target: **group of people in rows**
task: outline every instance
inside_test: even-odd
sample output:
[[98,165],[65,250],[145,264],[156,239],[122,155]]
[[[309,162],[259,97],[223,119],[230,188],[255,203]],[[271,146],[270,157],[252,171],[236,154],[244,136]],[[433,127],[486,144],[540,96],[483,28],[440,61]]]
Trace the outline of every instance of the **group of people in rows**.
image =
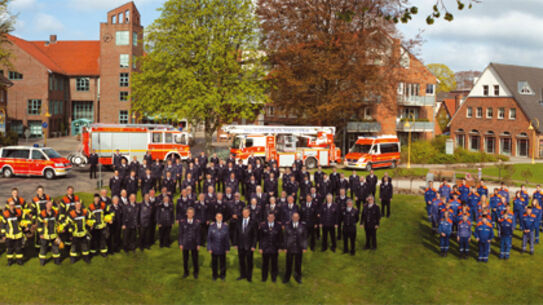
[[[146,155],[141,164],[136,160],[126,165],[126,158],[114,157],[114,174],[109,181],[110,193],[105,189],[96,194],[90,204],[84,205],[71,186],[60,201],[55,201],[39,186],[31,202],[26,202],[14,188],[0,219],[0,237],[6,241],[8,264],[23,264],[23,249],[25,244],[34,244],[40,248],[38,256],[42,265],[47,264],[49,251],[55,263],[61,264],[61,249],[69,247],[70,261],[75,262],[81,257],[89,263],[92,255],[111,255],[123,249],[127,252],[148,249],[155,243],[156,227],[160,247],[170,247],[171,228],[178,224],[178,244],[183,256],[184,278],[189,275],[189,260],[192,260],[193,275],[196,279],[199,273],[198,252],[204,246],[211,255],[213,280],[226,278],[226,255],[232,246],[237,249],[241,279],[252,281],[254,251],[258,251],[263,257],[262,280],[266,281],[269,273],[273,282],[278,276],[278,252],[286,251],[286,272],[283,281],[288,283],[294,266],[294,280],[301,282],[302,255],[309,249],[315,250],[316,240],[321,240],[321,251],[336,250],[336,240],[343,240],[343,252],[354,256],[357,226],[364,227],[366,234],[366,249],[377,249],[376,233],[380,223],[381,211],[374,198],[378,186],[383,215],[390,216],[390,203],[393,193],[390,177],[385,174],[380,183],[372,170],[365,178],[354,172],[348,179],[334,169],[328,176],[320,167],[311,175],[299,159],[281,174],[274,160],[267,165],[251,155],[246,162],[235,162],[233,155],[227,160],[219,160],[215,155],[209,159],[203,152],[199,157],[187,160],[184,164],[179,160],[167,160],[164,165]],[[283,189],[279,193],[279,179]]]
[[510,193],[503,182],[499,188],[494,188],[492,193],[490,193],[482,178],[477,185],[470,187],[466,184],[466,180],[462,179],[461,183],[452,187],[444,180],[437,190],[431,181],[425,191],[424,196],[428,218],[434,231],[439,234],[440,240],[441,256],[447,256],[451,238],[456,238],[462,258],[467,259],[472,238],[477,242],[479,250],[477,261],[482,262],[488,262],[491,243],[497,236],[500,242],[500,259],[509,259],[511,252],[514,231],[518,228],[522,234],[522,253],[526,252],[529,244],[529,253],[534,255],[534,245],[539,243],[542,213],[541,201],[543,197],[543,192],[539,184],[531,197],[523,184],[515,194],[514,198],[510,198]]

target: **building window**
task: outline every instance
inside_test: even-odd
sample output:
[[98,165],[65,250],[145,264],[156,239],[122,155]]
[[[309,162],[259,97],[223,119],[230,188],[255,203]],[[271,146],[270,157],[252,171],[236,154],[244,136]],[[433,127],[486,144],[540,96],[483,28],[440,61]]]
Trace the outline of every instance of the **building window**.
[[505,115],[505,108],[499,108],[498,111],[498,119],[504,119]]
[[275,114],[275,110],[274,106],[268,106],[267,109],[267,115],[271,117],[273,117]]
[[116,45],[120,45],[118,46],[125,45],[129,45],[129,32],[127,31],[117,31],[116,34]]
[[120,73],[120,86],[123,87],[128,87],[129,85],[129,73]]
[[484,96],[488,96],[489,94],[489,86],[487,85],[483,85],[483,94]]
[[128,92],[126,91],[121,91],[120,94],[120,101],[128,101]]
[[125,12],[125,23],[129,23],[130,16],[130,12],[131,11],[127,10]]
[[127,124],[129,123],[128,112],[127,110],[123,110],[119,111],[119,123],[122,124]]
[[28,114],[31,115],[40,115],[41,111],[41,100],[39,99],[30,99],[29,101],[28,99],[27,110]]
[[93,119],[93,102],[91,101],[73,101],[73,107],[72,116],[73,120],[82,119],[87,119],[92,121]]
[[481,107],[477,107],[476,112],[476,117],[478,118],[482,118],[483,114],[483,108]]
[[517,156],[524,157],[528,157],[529,147],[529,143],[528,139],[518,139],[517,142]]
[[480,149],[480,136],[476,135],[472,135],[471,138],[470,149],[473,151],[479,151]]
[[495,138],[493,137],[487,137],[485,138],[486,142],[486,152],[489,153],[495,153]]
[[406,93],[405,91],[405,96],[419,96],[420,89],[420,85],[418,84],[411,83],[405,85]]
[[12,80],[22,80],[23,78],[23,74],[13,71],[9,71],[8,76],[9,79]]
[[80,77],[76,79],[76,91],[89,91],[89,85],[90,81],[88,77]]
[[[408,108],[410,107],[406,107],[402,109],[400,114],[400,118],[405,119],[418,119],[418,115],[419,113],[418,111],[419,109],[415,107]],[[366,107],[366,109],[368,108],[370,107]],[[371,115],[371,111],[370,109],[370,113]]]
[[114,16],[111,16],[111,22],[112,24],[116,24],[117,23],[116,20],[116,15],[112,15]]
[[[372,117],[372,107],[365,107],[364,110],[364,120],[370,120],[374,119]],[[413,115],[415,115],[414,113]]]
[[457,134],[456,137],[456,146],[459,147],[464,148],[465,146],[465,135],[463,134]]
[[500,94],[499,85],[494,85],[494,94],[495,96],[499,96]]
[[137,32],[133,32],[132,38],[133,40],[133,46],[137,46],[138,44],[138,36]]
[[433,84],[427,84],[426,89],[426,95],[434,95],[435,93],[435,85]]
[[403,95],[404,91],[404,84],[403,82],[399,82],[398,87],[398,89],[397,90],[399,95]]
[[533,95],[534,93],[531,88],[528,82],[526,81],[519,81],[518,84],[518,92],[523,95]]
[[510,137],[504,137],[500,139],[500,148],[501,152],[499,153],[506,155],[510,155],[511,153],[511,148],[512,142]]
[[472,107],[467,107],[466,113],[466,117],[468,118],[472,118],[473,114],[473,112],[472,114],[473,110]]
[[516,108],[511,108],[509,112],[509,119],[511,120],[515,120],[516,118]]
[[491,119],[493,116],[493,108],[489,107],[486,110],[486,118]]
[[128,54],[120,54],[120,68],[128,68],[129,66],[129,62],[130,58]]

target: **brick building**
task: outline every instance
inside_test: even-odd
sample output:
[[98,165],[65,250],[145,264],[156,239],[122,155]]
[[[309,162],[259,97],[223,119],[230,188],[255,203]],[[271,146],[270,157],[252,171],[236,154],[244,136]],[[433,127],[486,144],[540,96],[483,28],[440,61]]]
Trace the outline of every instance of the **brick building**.
[[449,124],[451,135],[456,147],[462,147],[474,151],[482,151],[490,153],[521,157],[531,157],[534,151],[536,157],[543,156],[543,126],[539,123],[543,121],[543,69],[539,68],[517,66],[491,63],[483,72],[472,89],[451,120]]
[[51,35],[47,41],[28,41],[11,35],[7,37],[12,43],[9,47],[13,55],[11,68],[4,67],[0,72],[15,84],[9,89],[10,101],[7,108],[11,129],[22,135],[24,128],[29,128],[32,135],[38,136],[42,134],[42,123],[47,122],[49,136],[68,133],[71,124],[74,120],[85,119],[95,122],[114,123],[127,123],[131,120],[130,113],[130,91],[129,82],[131,74],[137,70],[135,58],[143,55],[143,31],[138,10],[132,1],[108,12],[106,22],[100,23],[100,40],[78,41],[58,41],[56,35]]
[[[414,56],[402,48],[400,64],[398,71],[400,78],[396,91],[390,93],[380,97],[377,102],[364,108],[362,117],[357,120],[347,123],[347,147],[351,147],[356,141],[359,136],[397,135],[403,143],[407,142],[408,133],[411,129],[413,141],[419,138],[430,139],[435,135],[435,124],[434,113],[436,105],[436,91],[437,78]],[[264,107],[264,124],[270,125],[275,124],[294,124],[305,121],[293,114],[289,114],[271,104]],[[407,127],[405,121],[409,118],[412,122],[414,118],[414,123]]]

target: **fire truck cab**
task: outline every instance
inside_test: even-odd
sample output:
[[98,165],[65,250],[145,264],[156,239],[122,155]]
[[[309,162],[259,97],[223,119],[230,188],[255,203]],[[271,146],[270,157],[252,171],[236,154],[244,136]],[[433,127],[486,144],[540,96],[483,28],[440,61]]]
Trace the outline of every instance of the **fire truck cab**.
[[330,166],[341,161],[341,151],[334,145],[334,139],[335,127],[305,126],[273,126],[251,125],[225,125],[222,129],[233,136],[232,145],[230,151],[238,160],[240,159],[247,163],[247,159],[252,155],[265,161],[276,160],[280,167],[290,167],[297,158],[303,160],[305,165],[310,169],[317,167],[318,165],[325,166]]
[[148,150],[151,154],[153,159],[158,159],[165,160],[169,158],[179,158],[183,160],[189,158],[190,153],[191,133],[180,131],[169,125],[141,124],[127,124],[123,125],[113,124],[93,124],[85,129],[82,134],[82,146],[80,151],[69,156],[69,160],[75,165],[80,166],[84,166],[87,162],[89,155],[95,150],[99,157],[99,162],[104,165],[111,165],[113,161],[113,156],[117,149],[123,157],[130,161],[135,157],[140,161]]
[[371,170],[373,168],[379,168],[388,167],[395,168],[400,161],[400,143],[397,137],[393,135],[384,135],[386,136],[372,137],[359,137],[348,153],[345,157],[344,165],[348,168]]

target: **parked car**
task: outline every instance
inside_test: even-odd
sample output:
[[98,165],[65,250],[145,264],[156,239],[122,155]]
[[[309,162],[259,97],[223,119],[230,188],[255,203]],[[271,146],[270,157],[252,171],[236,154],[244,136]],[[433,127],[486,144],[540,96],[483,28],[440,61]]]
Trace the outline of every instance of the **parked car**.
[[400,161],[400,142],[396,136],[381,136],[377,137],[359,137],[356,142],[345,157],[344,165],[349,168],[370,170],[373,168],[379,168],[388,167],[395,168]]
[[57,176],[64,176],[68,173],[72,166],[70,162],[55,151],[54,149],[47,147],[13,146],[0,148],[0,173],[7,178],[17,175],[36,176],[43,176],[48,179],[52,179]]

